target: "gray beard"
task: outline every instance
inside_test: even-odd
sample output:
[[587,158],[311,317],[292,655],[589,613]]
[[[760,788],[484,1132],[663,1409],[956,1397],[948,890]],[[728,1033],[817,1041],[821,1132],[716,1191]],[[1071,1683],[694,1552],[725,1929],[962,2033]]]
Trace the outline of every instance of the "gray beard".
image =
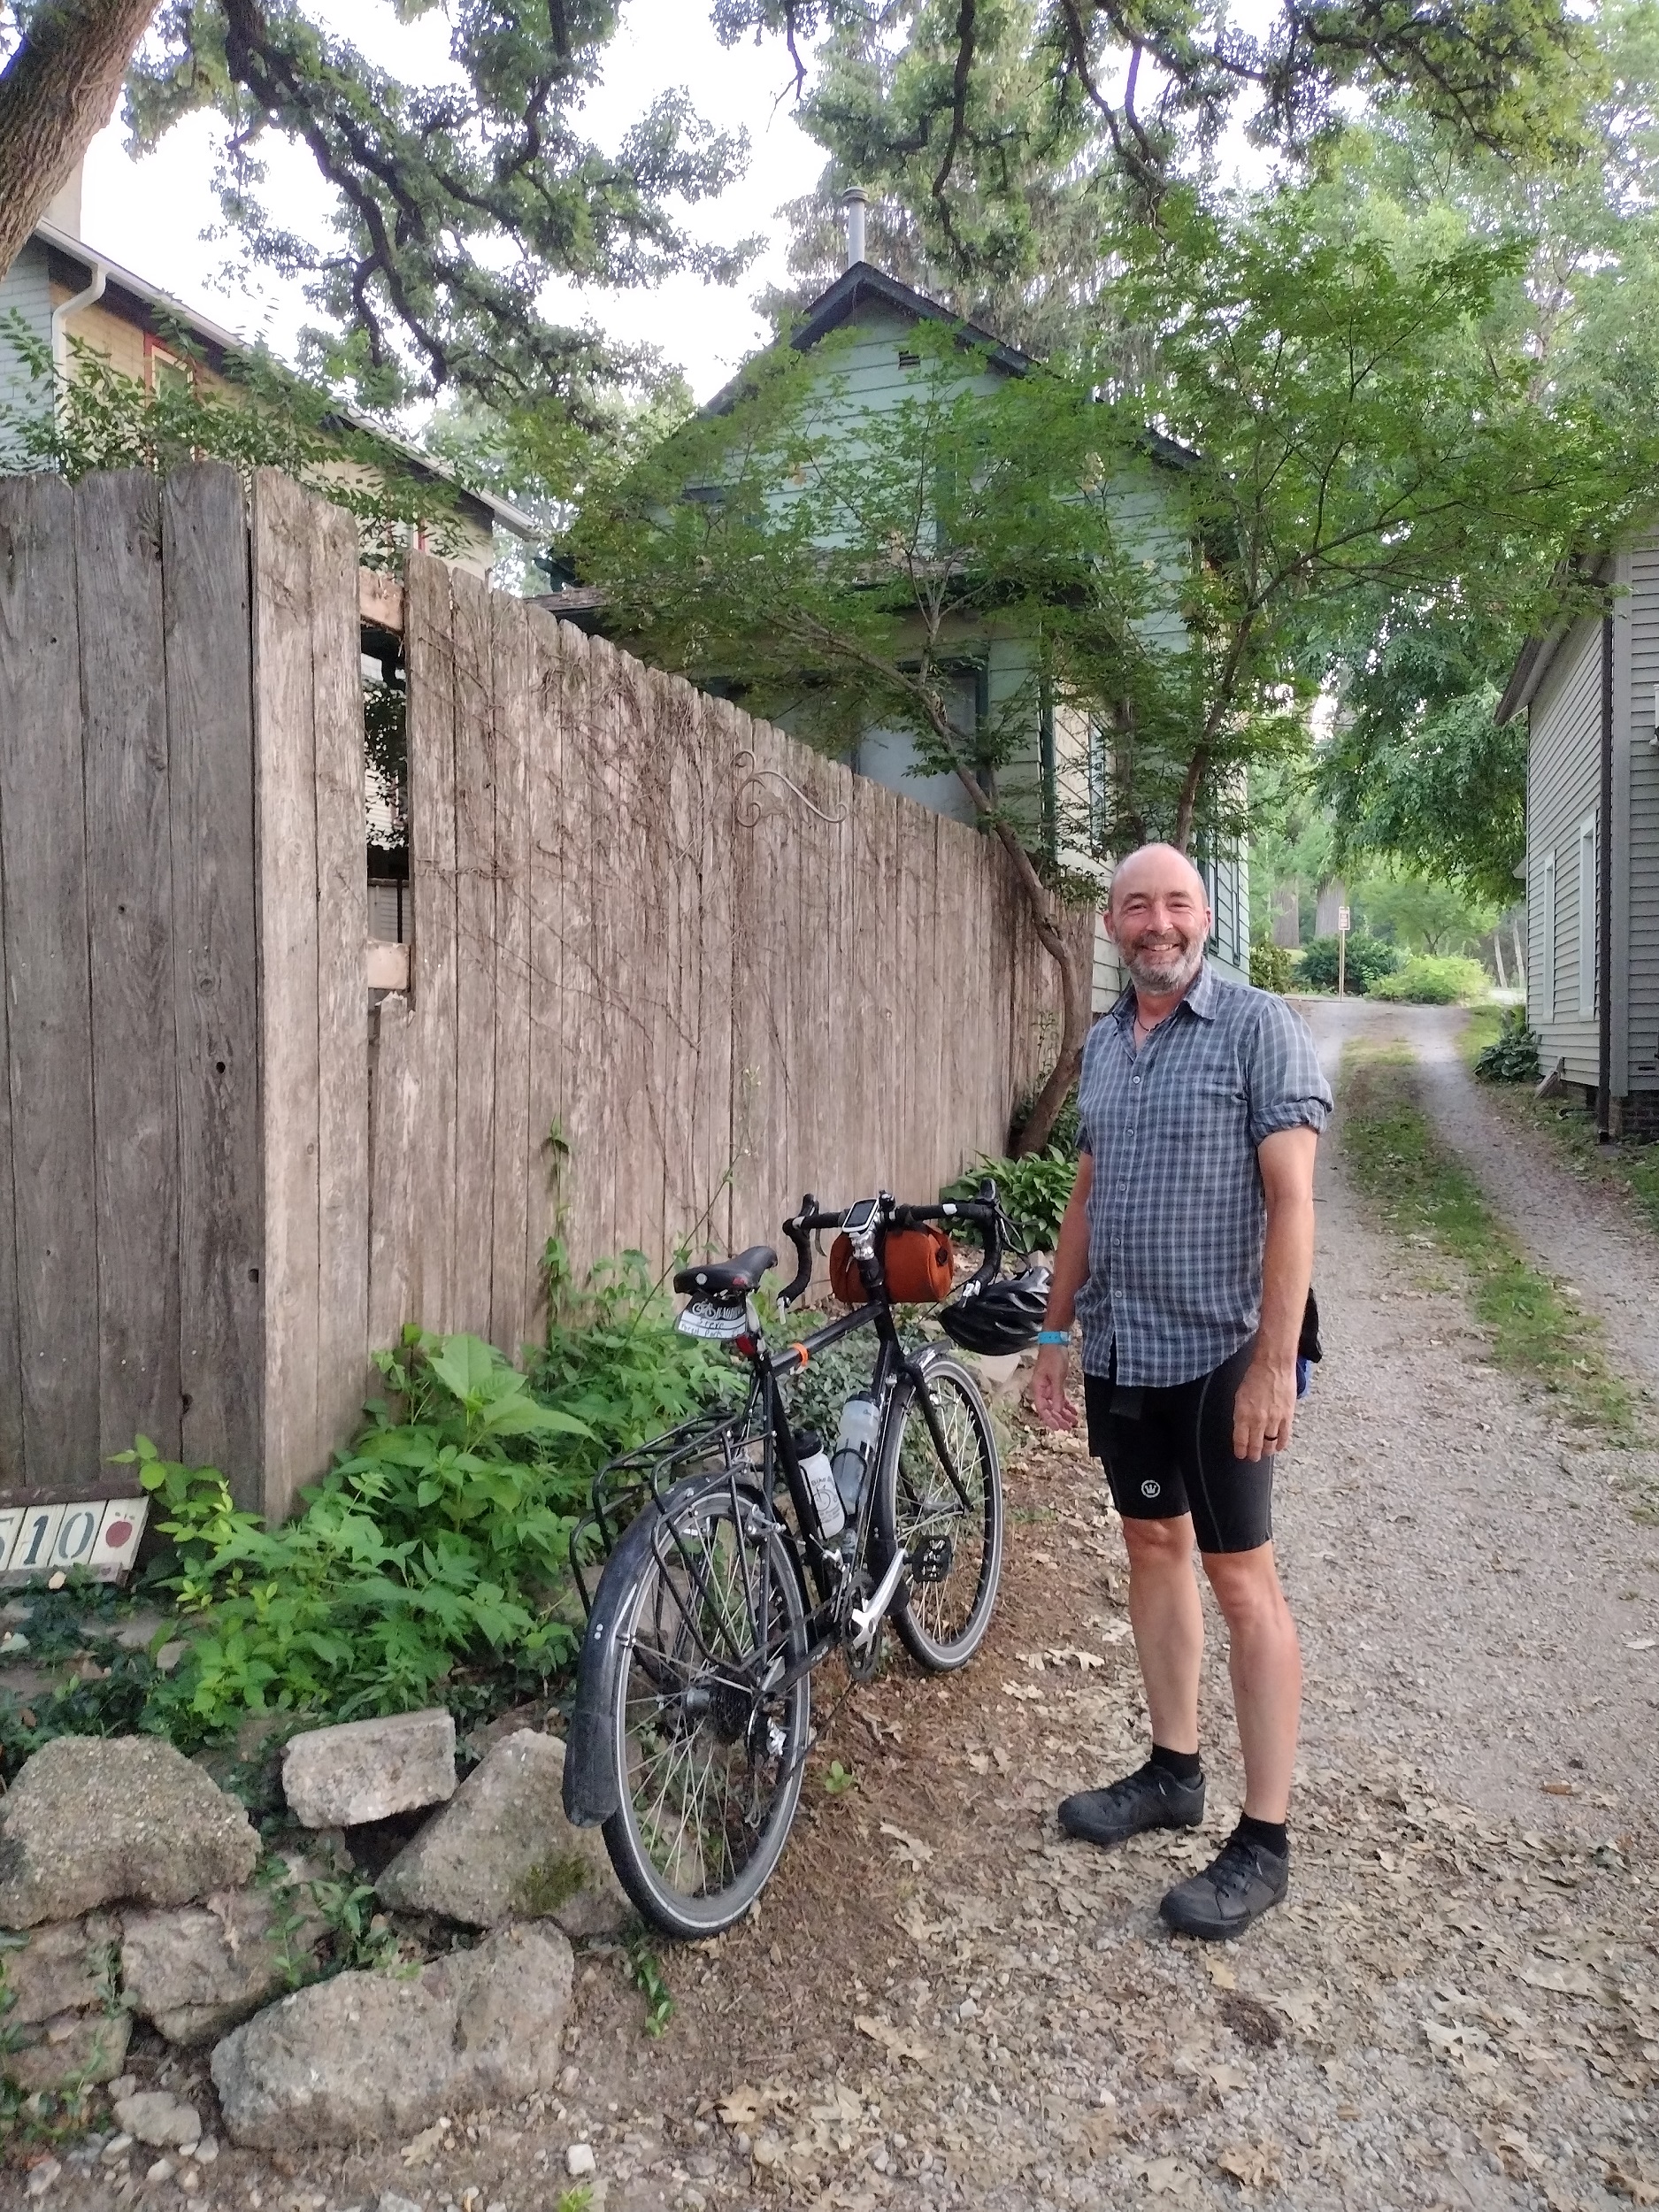
[[1202,941],[1198,941],[1181,953],[1125,954],[1125,959],[1131,979],[1139,988],[1161,995],[1184,989],[1194,979],[1202,966],[1204,955]]

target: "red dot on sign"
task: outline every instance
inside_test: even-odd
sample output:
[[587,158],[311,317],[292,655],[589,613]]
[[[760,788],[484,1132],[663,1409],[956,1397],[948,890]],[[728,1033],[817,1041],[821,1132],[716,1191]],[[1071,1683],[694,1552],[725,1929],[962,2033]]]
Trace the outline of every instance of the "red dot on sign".
[[110,1523],[104,1531],[104,1540],[110,1548],[119,1548],[128,1541],[133,1533],[133,1525],[130,1520],[123,1518]]

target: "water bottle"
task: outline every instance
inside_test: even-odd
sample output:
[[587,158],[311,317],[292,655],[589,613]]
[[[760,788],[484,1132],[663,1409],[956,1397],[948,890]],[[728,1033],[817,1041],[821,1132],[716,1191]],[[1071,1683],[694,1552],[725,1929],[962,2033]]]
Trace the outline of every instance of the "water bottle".
[[863,1494],[867,1469],[873,1455],[880,1425],[879,1409],[872,1395],[862,1394],[851,1397],[843,1407],[832,1463],[834,1481],[841,1505],[849,1518],[856,1515]]
[[822,1538],[826,1540],[838,1535],[844,1525],[844,1515],[829,1457],[817,1432],[797,1432],[795,1440],[801,1470],[812,1497]]

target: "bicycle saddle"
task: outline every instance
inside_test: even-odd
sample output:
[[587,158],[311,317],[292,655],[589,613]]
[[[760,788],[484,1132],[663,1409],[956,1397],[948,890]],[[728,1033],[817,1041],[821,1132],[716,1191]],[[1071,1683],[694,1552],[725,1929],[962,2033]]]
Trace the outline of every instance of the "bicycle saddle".
[[675,1292],[703,1297],[746,1294],[757,1289],[764,1272],[777,1264],[777,1255],[771,1247],[756,1246],[722,1262],[701,1263],[678,1271],[672,1279]]

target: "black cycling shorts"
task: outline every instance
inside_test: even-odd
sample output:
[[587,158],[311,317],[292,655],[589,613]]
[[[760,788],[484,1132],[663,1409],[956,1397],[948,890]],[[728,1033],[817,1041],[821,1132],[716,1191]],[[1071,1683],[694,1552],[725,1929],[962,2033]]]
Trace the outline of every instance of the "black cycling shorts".
[[1190,1381],[1166,1387],[1121,1388],[1112,1377],[1085,1376],[1085,1398],[1089,1449],[1103,1464],[1115,1506],[1124,1518],[1164,1519],[1191,1513],[1198,1548],[1206,1554],[1251,1551],[1271,1540],[1272,1455],[1248,1463],[1233,1456],[1232,1440],[1235,1395],[1255,1350],[1254,1338],[1213,1371]]

